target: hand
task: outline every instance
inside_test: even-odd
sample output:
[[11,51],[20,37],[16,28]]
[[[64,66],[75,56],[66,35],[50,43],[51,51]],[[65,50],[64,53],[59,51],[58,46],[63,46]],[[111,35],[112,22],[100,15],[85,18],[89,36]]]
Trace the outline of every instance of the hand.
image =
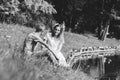
[[32,38],[36,41],[44,41],[38,36],[40,35],[34,34],[33,33]]
[[62,27],[64,31],[65,29],[65,22],[63,20]]

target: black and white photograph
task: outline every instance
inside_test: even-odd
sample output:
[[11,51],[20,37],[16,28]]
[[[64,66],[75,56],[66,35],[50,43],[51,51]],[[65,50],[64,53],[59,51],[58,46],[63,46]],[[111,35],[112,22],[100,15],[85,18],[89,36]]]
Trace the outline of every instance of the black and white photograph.
[[120,0],[0,0],[0,80],[120,80]]

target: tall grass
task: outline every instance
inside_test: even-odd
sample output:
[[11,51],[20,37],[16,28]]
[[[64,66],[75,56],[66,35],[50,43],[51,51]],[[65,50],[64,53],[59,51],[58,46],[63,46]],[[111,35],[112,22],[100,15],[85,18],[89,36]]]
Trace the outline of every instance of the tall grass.
[[[75,71],[70,68],[65,68],[58,66],[53,65],[48,59],[48,57],[40,57],[39,54],[30,58],[30,60],[25,60],[24,56],[22,52],[23,43],[26,36],[31,32],[35,31],[34,29],[25,27],[24,26],[16,25],[9,25],[2,23],[4,24],[0,24],[0,80],[89,80],[93,80],[93,78],[80,71]],[[66,49],[61,51],[64,52],[66,52],[67,54],[68,48],[65,48]],[[65,43],[64,47],[67,45]],[[69,34],[65,35],[68,36]]]

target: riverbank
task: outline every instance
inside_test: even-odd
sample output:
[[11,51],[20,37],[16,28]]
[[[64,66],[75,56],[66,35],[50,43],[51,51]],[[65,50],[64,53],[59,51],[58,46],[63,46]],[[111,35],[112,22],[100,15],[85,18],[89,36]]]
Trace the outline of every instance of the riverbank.
[[[18,25],[16,25],[0,24],[0,64],[0,80],[94,80],[94,76],[92,76],[81,71],[75,71],[71,69],[68,69],[60,67],[53,66],[47,59],[48,58],[41,58],[35,59],[33,62],[27,63],[23,61],[25,60],[21,59],[21,52],[23,43],[25,38],[29,33],[34,31],[34,29]],[[80,47],[87,46],[101,46],[112,45],[116,46],[120,44],[120,41],[115,39],[109,39],[107,38],[105,42],[100,41],[93,35],[89,33],[85,34],[75,34],[67,32],[65,32],[65,43],[62,49],[63,54],[64,52],[65,58],[68,54],[67,53],[69,50],[74,48],[79,49]],[[94,70],[90,71],[94,74],[96,74]]]

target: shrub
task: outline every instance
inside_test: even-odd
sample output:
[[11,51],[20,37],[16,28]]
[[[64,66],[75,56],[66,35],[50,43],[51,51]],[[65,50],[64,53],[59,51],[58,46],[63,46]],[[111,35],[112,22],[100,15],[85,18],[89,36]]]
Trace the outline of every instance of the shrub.
[[47,20],[51,18],[47,16],[51,15],[50,16],[53,14],[57,13],[57,12],[53,7],[53,6],[46,1],[42,0],[24,0],[21,2],[18,1],[20,0],[2,0],[0,3],[0,12],[1,10],[0,15],[0,21],[2,22],[22,24],[23,25],[31,23],[31,21],[38,22],[40,21],[44,23],[50,23],[46,21],[50,21],[49,20]]

